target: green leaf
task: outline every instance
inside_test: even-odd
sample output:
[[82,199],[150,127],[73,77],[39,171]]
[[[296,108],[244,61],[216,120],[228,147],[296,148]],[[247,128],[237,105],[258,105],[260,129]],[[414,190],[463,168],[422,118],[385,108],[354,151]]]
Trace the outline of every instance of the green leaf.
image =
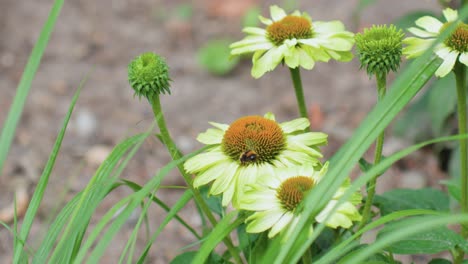
[[[56,0],[53,5],[48,17],[34,46],[17,88],[16,94],[11,105],[0,135],[0,175],[2,174],[3,166],[5,161],[15,133],[17,125],[22,113],[31,85],[33,79],[39,66],[43,54],[47,46],[51,34],[62,7],[64,0]],[[15,251],[15,260],[18,257]]]
[[233,42],[230,40],[214,40],[209,42],[204,46],[197,52],[197,58],[199,63],[204,69],[213,74],[218,75],[224,75],[228,73],[237,65],[239,61],[239,57],[231,57],[229,45]]
[[[452,249],[459,245],[465,245],[466,243],[460,235],[451,230],[446,227],[439,227],[420,233],[402,239],[386,248],[385,250],[395,254],[433,254]],[[401,225],[397,222],[386,225],[377,235],[377,239],[386,234],[395,232]]]
[[202,196],[202,197],[208,206],[211,211],[221,216],[222,214],[223,216],[224,212],[222,205],[222,199],[220,195],[210,195],[209,192],[209,186],[205,185],[200,188],[200,192]]
[[360,12],[367,7],[375,3],[377,1],[375,0],[359,0],[357,8],[358,12]]
[[452,262],[446,259],[438,258],[437,259],[433,259],[427,264],[451,264]]
[[386,215],[392,212],[411,209],[424,209],[444,212],[445,211],[449,211],[449,199],[446,193],[435,189],[428,188],[424,189],[395,189],[384,193],[384,194],[376,196],[374,203],[380,210],[382,215]]
[[444,180],[440,182],[442,184],[446,186],[449,193],[451,197],[453,197],[455,200],[460,201],[461,199],[461,193],[460,182],[460,178],[453,178],[449,180]]
[[457,100],[457,96],[455,87],[455,79],[453,74],[450,74],[445,77],[437,80],[431,87],[428,91],[429,93],[429,98],[428,111],[430,112],[433,135],[438,136],[449,134],[451,129],[446,126],[446,121],[449,116],[454,114],[456,109]]
[[[247,260],[250,260],[250,255],[253,249],[253,247],[260,236],[259,234],[253,233],[248,233],[246,232],[246,228],[247,224],[243,223],[237,228],[237,234],[239,242],[239,249],[243,251],[244,255]],[[251,260],[247,262],[251,263]]]
[[363,248],[352,253],[353,256],[348,259],[350,263],[359,263],[377,252],[394,244],[400,243],[401,241],[422,233],[429,232],[432,230],[451,224],[460,223],[468,223],[468,214],[452,214],[449,215],[417,217],[406,219],[395,224],[393,231],[383,234],[371,244]]

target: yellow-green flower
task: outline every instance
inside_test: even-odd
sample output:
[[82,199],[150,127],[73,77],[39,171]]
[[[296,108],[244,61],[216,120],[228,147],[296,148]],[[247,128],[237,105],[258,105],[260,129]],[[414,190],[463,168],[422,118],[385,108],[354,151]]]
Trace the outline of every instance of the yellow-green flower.
[[[260,175],[256,183],[249,186],[241,199],[239,208],[255,212],[247,218],[247,232],[254,233],[264,232],[269,229],[268,237],[272,238],[280,232],[285,232],[285,240],[295,228],[301,216],[301,213],[299,205],[305,197],[307,193],[315,187],[326,174],[328,163],[323,166],[320,171],[316,171],[313,165],[307,163],[301,166],[278,169],[271,172]],[[350,185],[349,180],[340,187],[333,197],[323,209],[315,218],[315,222],[323,223],[327,226],[333,228],[341,227],[345,228],[349,228],[353,225],[353,221],[361,221],[361,216],[355,206],[361,202],[361,194],[355,193],[350,200],[342,203],[334,213],[326,220],[331,211]],[[313,225],[311,225],[309,231],[309,236],[313,231]]]
[[354,42],[354,37],[353,33],[346,31],[343,24],[339,21],[323,22],[317,21],[313,22],[308,14],[296,11],[289,15],[282,9],[275,5],[270,7],[271,19],[260,16],[260,21],[267,26],[266,29],[254,27],[247,27],[242,30],[249,35],[242,40],[234,43],[230,46],[232,48],[231,55],[238,55],[253,52],[253,64],[252,73],[253,77],[258,78],[267,72],[273,70],[279,63],[284,62],[289,68],[296,68],[300,66],[306,69],[312,69],[317,61],[327,61],[331,59],[342,61],[347,61],[351,60],[353,55],[350,51]]
[[447,7],[443,12],[444,18],[448,21],[444,23],[433,17],[429,16],[425,16],[418,19],[415,24],[421,28],[412,27],[407,30],[418,37],[409,37],[402,41],[409,46],[403,48],[403,53],[409,58],[419,57],[424,51],[428,49],[440,34],[444,30],[452,23],[457,23],[457,26],[455,30],[446,40],[436,46],[434,50],[438,57],[443,58],[443,62],[434,75],[442,77],[448,74],[453,68],[457,60],[468,66],[468,25],[462,22],[456,22],[458,18],[458,12]]
[[222,205],[226,206],[232,201],[234,207],[238,207],[238,202],[243,193],[245,186],[255,183],[259,173],[272,173],[277,168],[295,166],[308,161],[315,166],[320,166],[319,158],[323,157],[317,146],[327,144],[327,135],[319,132],[303,132],[309,126],[309,122],[305,117],[282,123],[277,123],[273,114],[267,113],[264,117],[258,116],[248,116],[237,119],[230,125],[215,123],[211,123],[214,127],[199,135],[196,139],[204,144],[211,145],[210,149],[186,161],[184,165],[186,171],[196,175],[193,184],[197,187],[213,182],[209,193],[213,195],[223,194]]

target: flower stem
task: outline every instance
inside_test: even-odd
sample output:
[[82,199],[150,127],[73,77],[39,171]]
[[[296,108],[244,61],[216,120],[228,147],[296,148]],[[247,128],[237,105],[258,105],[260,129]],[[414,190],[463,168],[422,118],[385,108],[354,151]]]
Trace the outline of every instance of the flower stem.
[[306,104],[305,105],[304,95],[303,91],[301,78],[300,73],[300,69],[301,68],[298,67],[294,68],[289,68],[290,70],[291,76],[295,90],[296,97],[299,109],[300,116],[306,118],[308,118],[308,114]]
[[[367,223],[370,219],[371,212],[371,208],[373,203],[373,198],[374,198],[377,179],[379,175],[370,180],[367,185],[367,196],[365,204],[362,215],[363,215],[361,223],[358,229],[362,229]],[[382,152],[384,140],[384,132],[383,130],[376,140],[376,143],[374,157],[374,166],[378,164],[381,160],[382,156]],[[377,85],[378,91],[378,101],[382,100],[385,95],[386,91],[386,74],[380,75],[376,74]]]
[[[453,70],[455,74],[456,81],[457,95],[458,128],[459,134],[466,134],[467,130],[466,125],[467,125],[466,114],[466,67],[461,63],[457,61]],[[461,184],[461,209],[463,213],[468,213],[468,178],[467,155],[467,139],[460,139],[460,162]],[[468,230],[466,226],[462,225],[462,236],[466,239],[468,236]]]
[[[166,146],[173,160],[177,160],[182,158],[182,153],[178,149],[176,145],[172,139],[168,130],[166,124],[162,110],[159,94],[155,94],[151,99],[150,103],[151,103],[153,112],[161,134],[161,139]],[[183,164],[179,164],[178,168],[183,177],[193,194],[196,202],[208,219],[213,226],[216,226],[217,222],[215,218],[202,196],[198,189],[194,188],[192,183],[193,181],[191,177],[185,170],[183,167]],[[236,263],[240,264],[243,263],[238,251],[237,250],[229,236],[228,236],[223,239],[224,244],[225,244]]]

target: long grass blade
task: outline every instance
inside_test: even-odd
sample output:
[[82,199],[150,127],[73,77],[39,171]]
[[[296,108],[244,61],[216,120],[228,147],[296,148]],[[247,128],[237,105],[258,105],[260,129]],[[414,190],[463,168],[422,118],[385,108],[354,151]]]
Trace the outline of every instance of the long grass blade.
[[90,254],[87,263],[99,263],[100,258],[106,249],[112,239],[131,215],[131,214],[148,195],[158,188],[162,180],[169,172],[187,159],[207,149],[207,147],[191,153],[178,160],[175,160],[169,163],[165,166],[139,191],[128,196],[129,202],[125,207],[113,221],[101,238],[91,253],[88,251],[95,242],[97,238],[104,228],[110,221],[111,219],[102,219],[98,224],[99,228],[97,227],[92,231],[87,241],[83,244],[77,257],[73,263],[83,263],[84,259],[89,252]]
[[[66,130],[69,121],[75,105],[79,97],[82,88],[88,77],[85,77],[81,82],[73,98],[67,113],[65,117],[60,131],[55,142],[53,149],[46,164],[38,183],[25,215],[20,233],[20,239],[26,242],[33,222],[35,218],[36,214],[41,202],[49,180],[50,175],[55,164],[56,158],[60,149]],[[15,243],[14,254],[14,260],[15,264],[19,260],[23,250],[23,245],[20,243]]]
[[[139,264],[143,264],[151,247],[154,243],[156,239],[158,236],[169,222],[174,218],[176,218],[178,211],[179,211],[192,199],[193,195],[191,191],[187,190],[177,202],[174,206],[171,207],[171,209],[168,214],[148,242],[137,262]],[[194,233],[198,239],[202,239],[199,237],[197,233]],[[192,229],[191,226],[190,229]]]
[[22,113],[31,85],[33,79],[39,66],[43,54],[47,45],[57,19],[60,13],[64,0],[56,0],[53,5],[46,22],[43,27],[38,39],[32,51],[17,88],[16,94],[14,98],[7,117],[4,123],[0,136],[0,175],[2,174],[3,166],[9,151],[16,129],[18,123]]
[[[240,216],[237,211],[232,211],[223,217],[223,218],[210,233],[202,245],[197,254],[191,263],[205,263],[211,253],[218,244],[222,241],[224,237],[228,236],[232,230],[236,228],[245,221],[245,218]],[[235,221],[232,220],[235,219]]]

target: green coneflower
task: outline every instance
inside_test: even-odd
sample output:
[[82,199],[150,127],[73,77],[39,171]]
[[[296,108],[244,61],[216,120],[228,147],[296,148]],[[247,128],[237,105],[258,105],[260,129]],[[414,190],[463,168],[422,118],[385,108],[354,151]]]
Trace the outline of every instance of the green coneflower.
[[382,76],[391,71],[395,71],[399,68],[402,52],[402,42],[404,35],[402,31],[397,29],[394,25],[389,26],[383,25],[377,26],[375,25],[368,29],[364,29],[364,32],[356,34],[355,38],[357,51],[361,65],[361,68],[366,68],[368,75],[375,75]]
[[[281,232],[285,232],[285,240],[295,228],[301,216],[301,211],[299,205],[303,200],[309,191],[313,189],[321,180],[325,176],[328,166],[327,162],[320,171],[315,170],[312,164],[307,163],[301,166],[277,169],[265,174],[260,175],[257,183],[250,185],[250,189],[246,190],[240,201],[240,209],[255,211],[246,221],[248,223],[246,231],[252,233],[256,233],[263,232],[269,229],[268,237],[272,238]],[[328,227],[335,228],[340,227],[347,228],[351,227],[354,221],[360,221],[361,217],[356,207],[361,201],[361,195],[355,192],[350,201],[343,202],[334,213],[330,216],[330,212],[349,186],[349,181],[346,181],[335,194],[320,213],[315,217],[315,221],[319,223],[325,223]],[[313,226],[311,225],[309,231],[309,236],[313,231]]]
[[[458,12],[449,8],[445,8],[443,11],[444,18],[448,21],[444,23],[433,17],[429,16],[425,16],[418,19],[415,23],[420,28],[414,27],[409,28],[408,31],[418,37],[409,37],[402,41],[409,46],[403,48],[403,53],[409,58],[419,57],[424,51],[428,49],[437,38],[450,24],[455,22],[458,18]],[[443,62],[439,67],[435,73],[435,76],[442,77],[448,74],[454,67],[457,60],[468,67],[468,25],[462,22],[457,22],[458,24],[456,28],[448,38],[436,46],[434,50],[437,56],[441,58]]]
[[154,94],[169,93],[170,95],[170,84],[169,69],[164,59],[156,54],[151,52],[147,52],[142,54],[134,59],[128,66],[128,79],[130,84],[134,90],[136,95],[140,98],[143,96],[147,98],[152,98]]
[[267,72],[272,70],[283,61],[290,68],[296,68],[300,66],[306,69],[312,69],[317,61],[327,61],[331,59],[342,61],[348,61],[352,59],[352,54],[350,51],[354,43],[354,37],[353,33],[346,31],[344,25],[339,21],[324,22],[318,21],[313,22],[308,14],[296,11],[289,15],[282,9],[275,5],[270,7],[271,19],[259,17],[260,21],[267,26],[266,29],[254,27],[247,27],[242,30],[249,35],[242,40],[234,43],[230,46],[232,48],[231,55],[237,55],[254,52],[252,62],[253,60],[252,76],[258,78]]
[[327,143],[327,135],[319,132],[302,132],[309,126],[309,122],[305,117],[282,123],[277,123],[273,114],[267,113],[264,117],[258,116],[249,116],[240,118],[229,125],[216,123],[211,123],[214,127],[199,135],[197,140],[212,147],[204,153],[198,155],[188,160],[184,165],[186,171],[196,175],[193,184],[197,187],[213,182],[209,193],[214,195],[223,194],[222,205],[227,206],[231,200],[236,208],[246,186],[255,182],[259,173],[270,173],[276,168],[294,166],[306,162],[310,162],[316,166],[320,166],[319,160],[322,156],[317,147]]

